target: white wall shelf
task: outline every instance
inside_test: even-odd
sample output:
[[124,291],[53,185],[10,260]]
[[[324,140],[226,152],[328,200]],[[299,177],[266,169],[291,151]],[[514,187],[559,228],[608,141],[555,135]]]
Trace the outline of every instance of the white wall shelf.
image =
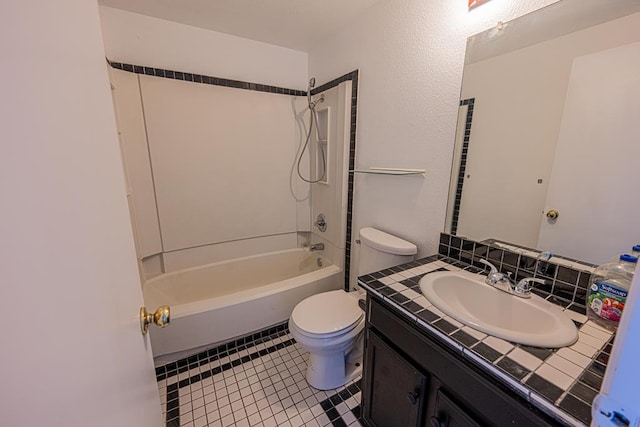
[[348,171],[352,173],[375,174],[380,175],[394,175],[398,176],[421,175],[426,175],[426,169],[416,169],[394,168],[370,167],[367,169],[358,169]]

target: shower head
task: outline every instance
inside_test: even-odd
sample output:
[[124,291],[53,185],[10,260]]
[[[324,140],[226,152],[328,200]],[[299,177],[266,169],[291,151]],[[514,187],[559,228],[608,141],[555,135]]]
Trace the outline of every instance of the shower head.
[[324,94],[321,94],[320,97],[315,100],[316,101],[309,102],[309,108],[314,109],[319,103],[324,102],[325,99]]
[[324,94],[320,95],[320,97],[314,101],[311,100],[311,89],[315,87],[315,83],[316,83],[315,77],[312,77],[309,81],[309,87],[307,93],[308,106],[310,110],[314,110],[317,104],[324,101]]

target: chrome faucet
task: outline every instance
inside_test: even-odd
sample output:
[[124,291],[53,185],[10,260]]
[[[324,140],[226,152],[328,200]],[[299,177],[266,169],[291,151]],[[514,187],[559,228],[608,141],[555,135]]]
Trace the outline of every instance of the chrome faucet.
[[491,263],[484,259],[480,259],[479,261],[484,264],[490,267],[490,271],[488,275],[485,280],[485,283],[505,292],[512,294],[513,292],[514,285],[509,276],[503,273],[499,272],[497,268]]
[[545,280],[536,278],[524,278],[519,281],[513,290],[513,294],[519,297],[524,298],[531,298],[531,290],[534,286],[532,282],[542,284],[546,284]]
[[546,283],[543,279],[531,278],[525,278],[521,280],[516,284],[511,280],[510,276],[500,272],[496,267],[485,259],[479,259],[480,262],[490,267],[490,272],[484,282],[502,291],[521,298],[531,298],[531,290],[533,286],[533,282],[542,284]]
[[324,243],[317,243],[309,246],[309,251],[311,252],[324,250],[325,248],[325,247]]

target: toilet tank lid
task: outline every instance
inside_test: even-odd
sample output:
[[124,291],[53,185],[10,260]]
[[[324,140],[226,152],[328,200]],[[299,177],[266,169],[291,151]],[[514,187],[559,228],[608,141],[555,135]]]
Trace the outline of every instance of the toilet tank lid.
[[371,227],[367,227],[360,229],[360,238],[362,243],[370,247],[381,251],[387,253],[399,255],[413,255],[417,253],[417,248],[414,244],[402,239]]

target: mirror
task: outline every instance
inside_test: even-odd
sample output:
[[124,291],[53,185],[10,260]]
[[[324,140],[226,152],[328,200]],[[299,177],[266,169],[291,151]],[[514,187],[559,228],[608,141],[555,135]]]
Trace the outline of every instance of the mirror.
[[468,39],[445,232],[480,241],[491,238],[596,264],[609,260],[640,242],[640,228],[637,223],[640,201],[638,195],[640,148],[637,137],[640,132],[640,36],[640,3],[636,0],[562,0],[544,8],[476,35]]

